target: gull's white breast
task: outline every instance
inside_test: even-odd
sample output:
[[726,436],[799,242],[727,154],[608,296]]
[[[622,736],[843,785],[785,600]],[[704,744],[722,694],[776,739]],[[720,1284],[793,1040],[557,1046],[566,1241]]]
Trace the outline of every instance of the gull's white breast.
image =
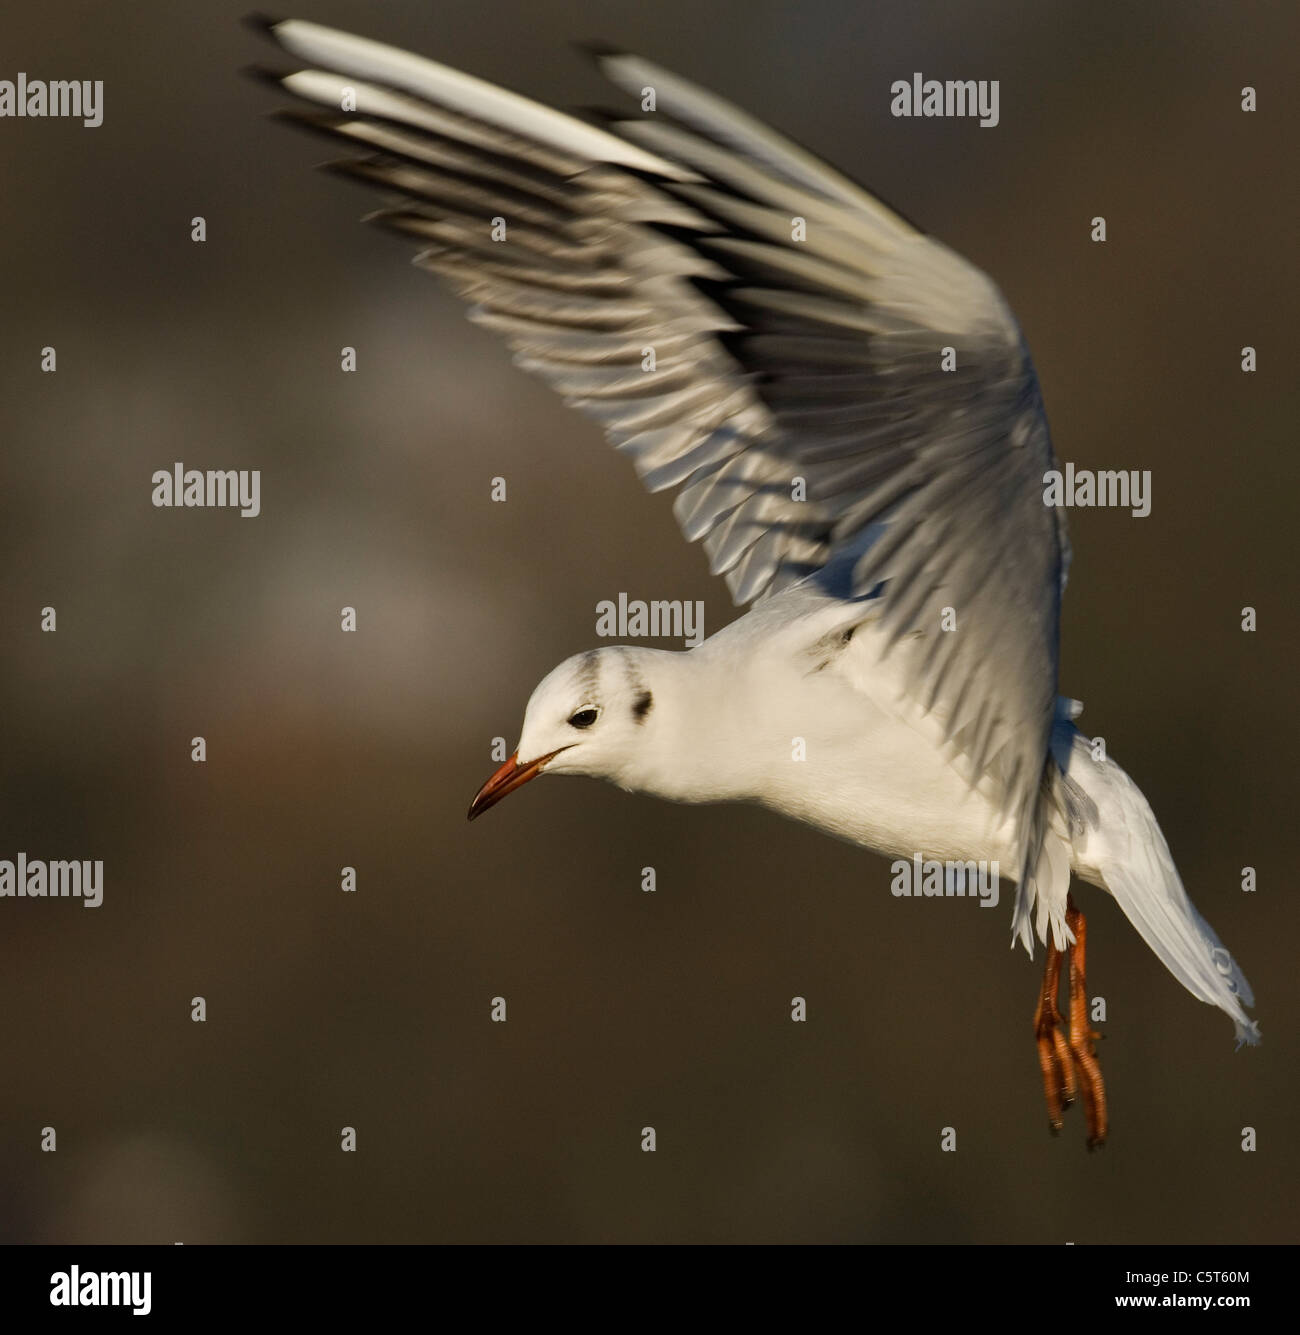
[[674,693],[678,723],[661,751],[657,778],[646,787],[684,801],[752,800],[835,836],[891,856],[999,861],[1003,875],[1016,875],[1011,823],[998,817],[984,791],[972,788],[943,747],[943,719],[923,713],[903,692],[900,654],[881,656],[882,641],[870,603],[847,604],[800,587],[774,597],[683,656]]

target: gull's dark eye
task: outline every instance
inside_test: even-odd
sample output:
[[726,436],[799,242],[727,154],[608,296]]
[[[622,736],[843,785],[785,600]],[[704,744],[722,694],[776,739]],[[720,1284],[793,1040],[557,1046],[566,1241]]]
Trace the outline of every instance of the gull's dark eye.
[[575,728],[582,729],[590,727],[597,719],[599,712],[596,708],[588,707],[575,712],[568,720],[569,725]]

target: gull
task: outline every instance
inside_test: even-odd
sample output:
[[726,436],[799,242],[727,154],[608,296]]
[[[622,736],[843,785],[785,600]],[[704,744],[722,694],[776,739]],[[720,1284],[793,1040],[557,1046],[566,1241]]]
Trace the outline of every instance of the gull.
[[[1081,1089],[1089,1148],[1105,1142],[1110,1118],[1086,1002],[1086,921],[1070,890],[1071,877],[1110,894],[1151,949],[1193,996],[1229,1014],[1239,1044],[1259,1041],[1252,991],[1234,960],[1188,898],[1154,814],[1136,784],[1074,725],[1081,705],[1057,695],[1060,610],[1070,553],[1062,508],[1045,503],[1044,476],[1057,467],[1035,370],[1015,318],[991,279],[851,180],[738,108],[647,60],[607,47],[588,48],[599,70],[640,106],[581,120],[431,60],[305,21],[254,19],[296,65],[260,73],[300,102],[278,114],[361,152],[329,167],[387,193],[390,202],[369,219],[421,245],[415,263],[443,279],[530,370],[597,423],[651,491],[676,489],[674,513],[687,540],[699,542],[744,614],[688,652],[613,645],[573,656],[545,676],[527,701],[518,747],[473,797],[471,821],[539,775],[585,775],[681,803],[752,802],[890,858],[942,860],[960,876],[973,864],[1007,869],[1016,884],[1011,943],[1047,948],[1032,1029],[1051,1131]],[[1058,997],[1066,973],[1068,1025]]]

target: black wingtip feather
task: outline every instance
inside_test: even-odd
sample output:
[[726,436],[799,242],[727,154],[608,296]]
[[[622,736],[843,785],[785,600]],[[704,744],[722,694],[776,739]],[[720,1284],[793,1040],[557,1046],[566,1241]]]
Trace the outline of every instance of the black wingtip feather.
[[273,86],[283,91],[283,81],[292,72],[285,70],[276,70],[266,66],[258,65],[244,66],[239,72],[243,75],[258,82]]
[[575,107],[569,107],[570,113],[583,116],[597,124],[602,128],[610,128],[635,119],[627,109],[617,110],[602,106],[583,104]]
[[576,40],[572,42],[573,48],[599,66],[602,61],[630,54],[625,50],[599,39],[592,40]]
[[319,170],[373,187],[378,183],[375,172],[379,160],[373,156],[368,158],[334,159],[317,164]]
[[274,37],[274,30],[284,19],[271,16],[259,11],[254,11],[241,16],[240,23],[244,26],[263,35]]

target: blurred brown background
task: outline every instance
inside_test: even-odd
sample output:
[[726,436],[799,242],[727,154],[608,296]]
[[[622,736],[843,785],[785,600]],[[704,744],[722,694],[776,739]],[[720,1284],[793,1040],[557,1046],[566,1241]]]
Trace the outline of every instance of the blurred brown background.
[[[1024,325],[1043,381],[1059,456],[1080,466],[1153,470],[1153,514],[1076,510],[1061,685],[1152,800],[1192,895],[1254,982],[1265,1045],[1234,1055],[1229,1021],[1183,992],[1106,897],[1088,889],[1091,992],[1105,996],[1112,1144],[1089,1157],[1077,1109],[1059,1142],[1048,1138],[1029,1025],[1041,967],[1008,950],[1010,908],[892,900],[886,862],[754,809],[671,807],[588,782],[544,782],[469,828],[463,815],[499,733],[513,744],[528,691],[556,661],[594,643],[595,604],[604,597],[705,598],[709,631],[732,617],[724,588],[592,426],[523,374],[391,240],[357,223],[371,198],[310,168],[331,151],[264,119],[276,97],[236,72],[276,55],[236,22],[246,4],[50,4],[3,17],[4,76],[104,79],[104,125],[0,121],[0,544],[0,856],[103,858],[105,904],[0,900],[1,1226],[10,1241],[1297,1241],[1294,691],[1295,262],[1290,6],[905,3],[363,3],[317,0],[303,15],[421,51],[561,106],[614,100],[566,42],[596,36],[641,51],[735,99],[850,172],[996,277]],[[150,474],[173,463],[262,470],[262,514],[152,508]],[[912,74],[1001,80],[1001,125],[889,117],[889,83]],[[1260,633],[1240,633],[1242,605],[1259,607]],[[1259,347],[1258,374],[1237,369],[1242,345]],[[343,605],[359,608],[359,634],[339,633]],[[488,503],[494,474],[509,479],[509,503]],[[342,345],[358,348],[359,373],[338,372]],[[1088,241],[1092,215],[1107,216],[1109,243]],[[792,995],[808,997],[809,1023],[789,1022]],[[359,1154],[339,1152],[342,1126],[358,1128]],[[509,1023],[488,1022],[495,994],[508,997]],[[38,1151],[42,1126],[58,1128],[58,1154]],[[358,893],[339,891],[341,866],[358,867]],[[658,1153],[639,1151],[641,1126],[658,1128]],[[1240,892],[1241,866],[1258,868],[1259,892]],[[1246,83],[1259,87],[1259,112],[1238,109]],[[43,345],[57,346],[58,373],[39,372]]]

